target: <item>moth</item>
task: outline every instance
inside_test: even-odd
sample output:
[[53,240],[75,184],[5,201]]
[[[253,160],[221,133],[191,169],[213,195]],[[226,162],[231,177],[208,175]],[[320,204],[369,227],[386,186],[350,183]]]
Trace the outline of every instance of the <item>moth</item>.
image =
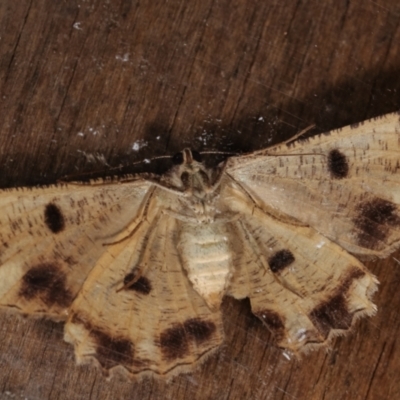
[[202,164],[199,153],[186,149],[176,155],[172,169],[162,176],[147,174],[125,176],[117,180],[97,180],[90,183],[67,183],[41,187],[8,189],[0,191],[0,306],[23,314],[65,321],[65,340],[73,345],[78,363],[94,362],[107,373],[119,370],[132,378],[146,376],[167,377],[192,370],[219,348],[224,339],[220,307],[224,295],[238,299],[249,298],[253,312],[274,335],[277,345],[295,353],[327,344],[333,336],[347,332],[359,317],[373,315],[377,310],[371,299],[377,287],[377,280],[354,255],[362,257],[386,257],[400,246],[400,114],[394,113],[310,138],[283,144],[242,156],[232,157],[211,169]]

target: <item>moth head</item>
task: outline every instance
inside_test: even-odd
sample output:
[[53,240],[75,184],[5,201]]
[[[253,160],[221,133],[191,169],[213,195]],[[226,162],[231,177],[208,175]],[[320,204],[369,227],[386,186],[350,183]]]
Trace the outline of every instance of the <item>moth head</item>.
[[209,170],[203,165],[201,154],[197,151],[186,148],[173,156],[172,160],[175,165],[171,172],[173,178],[174,184],[189,195],[194,195],[198,197],[210,192],[211,186],[211,182]]
[[192,150],[188,148],[186,148],[181,151],[175,154],[172,158],[173,163],[176,165],[189,165],[196,168],[199,164],[202,165],[202,157],[200,153],[195,150]]

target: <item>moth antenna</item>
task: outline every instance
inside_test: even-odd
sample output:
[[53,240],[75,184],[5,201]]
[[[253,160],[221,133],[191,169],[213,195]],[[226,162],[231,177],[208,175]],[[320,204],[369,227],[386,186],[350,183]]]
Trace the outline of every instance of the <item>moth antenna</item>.
[[307,156],[316,155],[321,156],[327,158],[327,155],[322,153],[292,153],[284,154],[286,153],[276,154],[270,154],[266,153],[265,155],[269,156],[270,157],[279,157],[286,156],[284,157],[297,156],[295,157],[302,156]]
[[[312,129],[317,125],[313,124],[312,124],[299,132],[294,136],[290,138],[283,142],[280,142],[279,145],[283,145],[291,142],[294,141]],[[212,151],[203,151],[199,153],[202,154],[211,154],[220,155],[235,156],[239,156],[243,154],[236,152],[232,152],[214,151],[210,150]],[[280,154],[283,155],[285,154]]]
[[394,261],[395,260],[400,266],[400,260],[396,259],[398,258],[392,257]]
[[205,154],[220,155],[237,156],[241,154],[236,152],[232,152],[216,151],[211,150],[209,151],[201,151],[200,154]]
[[287,144],[292,142],[296,140],[312,129],[317,125],[313,124],[305,128],[292,137],[283,142],[279,143],[279,145]]
[[94,171],[78,173],[66,175],[64,178],[57,180],[57,183],[65,183],[70,181],[74,179],[84,178],[85,176],[89,176],[98,173],[108,172],[107,173],[124,168],[140,164],[148,164],[152,161],[160,159],[168,158],[172,158],[172,156],[155,156],[157,157],[145,158],[145,159],[134,162],[127,164],[109,168],[107,170],[101,169],[103,170],[94,170]]
[[[130,238],[136,233],[144,221],[142,219],[134,228],[129,234],[120,239],[113,242],[111,242],[103,243],[102,246],[110,246],[115,245],[121,243]],[[147,199],[138,214],[139,218],[143,218],[146,219],[149,206],[154,193],[154,189],[152,189],[149,194]]]

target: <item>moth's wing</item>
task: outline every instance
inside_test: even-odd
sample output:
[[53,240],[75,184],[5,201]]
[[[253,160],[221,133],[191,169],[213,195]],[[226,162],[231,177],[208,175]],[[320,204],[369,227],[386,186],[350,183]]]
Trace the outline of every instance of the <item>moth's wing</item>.
[[252,197],[255,203],[262,209],[279,218],[284,218],[314,227],[318,231],[349,251],[356,254],[385,257],[400,246],[400,132],[399,113],[394,113],[357,124],[288,145],[281,145],[246,156],[230,159],[227,164],[226,171],[231,178]]
[[251,300],[252,312],[265,323],[275,336],[279,346],[289,349],[294,352],[306,351],[314,346],[325,344],[335,335],[342,334],[351,328],[355,320],[362,316],[375,314],[377,307],[370,301],[377,285],[377,280],[357,259],[310,227],[302,226],[294,226],[276,219],[253,206],[240,191],[231,188],[230,199],[230,208],[242,216],[239,220],[230,222],[231,239],[233,243],[235,272],[227,294],[239,299],[247,297]]
[[[183,270],[176,244],[178,232],[176,220],[149,207],[148,215],[155,213],[155,217],[148,217],[130,239],[121,234],[121,242],[110,246],[96,264],[71,308],[71,315],[65,326],[65,340],[73,344],[78,363],[84,363],[96,360],[105,373],[116,367],[132,377],[147,375],[167,377],[192,369],[219,347],[223,340],[223,334],[220,310],[212,312],[203,300],[191,286]],[[124,286],[133,276],[140,277],[131,287]]]
[[92,184],[64,184],[38,188],[28,188],[8,189],[0,191],[0,307],[13,309],[23,313],[41,315],[57,319],[66,318],[68,308],[80,289],[88,274],[105,250],[103,244],[119,234],[129,223],[133,223],[148,195],[151,183],[141,180],[123,183],[98,181]]

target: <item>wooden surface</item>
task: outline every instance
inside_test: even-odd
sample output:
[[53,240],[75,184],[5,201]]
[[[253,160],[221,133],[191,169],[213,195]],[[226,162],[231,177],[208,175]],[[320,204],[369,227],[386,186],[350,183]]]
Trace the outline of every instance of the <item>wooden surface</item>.
[[[112,167],[166,154],[170,155],[188,145],[199,150],[252,151],[284,139],[313,123],[317,124],[316,131],[323,131],[400,109],[400,3],[396,0],[308,0],[222,0],[154,1],[102,0],[56,1],[1,0],[0,5],[0,183],[2,187],[49,183],[68,175],[92,171],[107,171]],[[400,333],[400,263],[399,252],[387,259],[371,261],[367,265],[379,278],[381,285],[375,299],[380,311],[376,317],[358,323],[353,333],[336,340],[330,352],[319,351],[306,356],[301,360],[288,359],[274,346],[269,333],[250,312],[249,303],[225,299],[223,307],[227,343],[193,375],[178,376],[168,383],[146,380],[138,383],[119,380],[106,381],[96,369],[75,366],[72,347],[63,341],[63,325],[49,321],[25,319],[3,313],[0,317],[0,398],[59,399],[400,399],[400,349],[397,338]],[[161,166],[141,163],[127,170],[158,170]]]

